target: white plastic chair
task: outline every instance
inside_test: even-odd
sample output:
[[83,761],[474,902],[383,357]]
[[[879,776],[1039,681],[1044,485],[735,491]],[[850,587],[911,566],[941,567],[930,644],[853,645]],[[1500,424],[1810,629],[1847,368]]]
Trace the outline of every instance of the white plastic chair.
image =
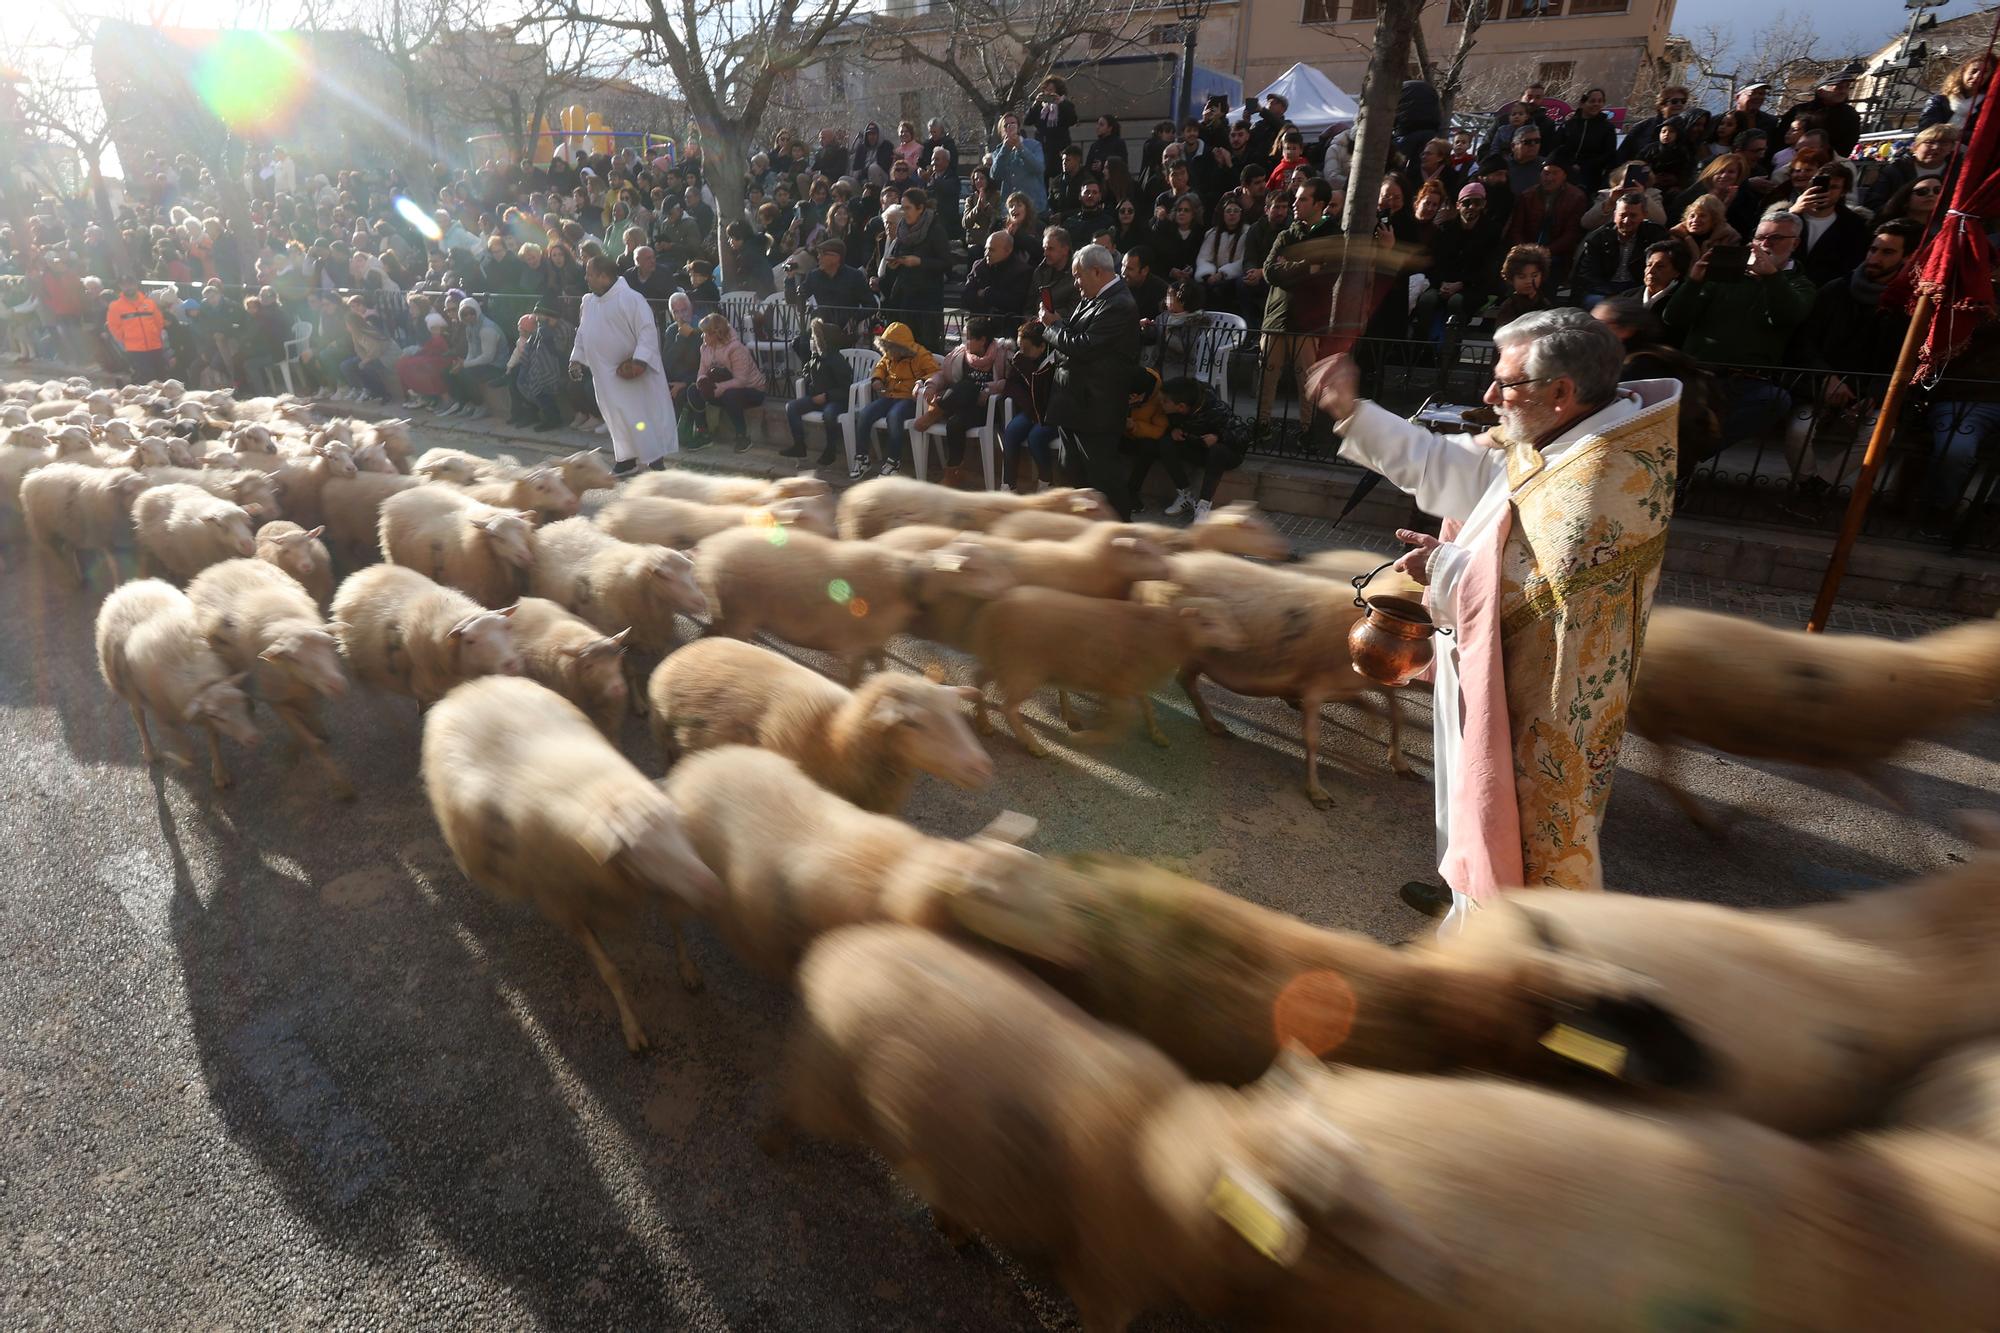
[[[778,292],[764,298],[754,307],[747,331],[739,331],[770,378],[782,379],[790,372],[793,353],[790,340],[783,335],[787,308],[784,293]],[[758,337],[755,332],[754,314],[761,311],[766,315],[768,325],[774,332],[772,336]]]
[[[967,442],[977,442],[980,449],[986,489],[995,490],[996,453],[1001,430],[1011,415],[1011,402],[1002,395],[987,399],[984,425],[966,429]],[[939,457],[943,460],[942,444],[947,432],[947,424],[941,421],[920,432],[913,423],[907,426],[914,474],[918,481],[927,480],[927,465],[931,439],[938,441]],[[917,388],[915,415],[922,416],[927,408],[927,384]]]
[[[856,453],[854,426],[855,414],[871,394],[872,374],[881,353],[869,348],[845,348],[840,351],[854,374],[848,393],[847,411],[841,421],[846,458],[851,472]],[[826,409],[818,409],[802,414],[801,421],[807,424],[824,424]],[[807,391],[806,380],[801,376],[796,378],[795,397],[804,398]]]
[[1206,312],[1191,317],[1184,327],[1189,346],[1186,372],[1204,381],[1225,401],[1229,398],[1228,374],[1231,357],[1247,335],[1247,323],[1241,316],[1224,312]]
[[305,321],[296,321],[293,325],[294,337],[284,343],[285,359],[273,367],[283,379],[284,391],[287,395],[294,395],[295,391],[292,376],[292,367],[297,364],[303,374],[303,353],[309,343],[313,329],[312,323]]
[[754,313],[762,298],[754,292],[743,290],[723,292],[719,299],[720,312],[727,318],[740,339],[748,346],[754,335]]

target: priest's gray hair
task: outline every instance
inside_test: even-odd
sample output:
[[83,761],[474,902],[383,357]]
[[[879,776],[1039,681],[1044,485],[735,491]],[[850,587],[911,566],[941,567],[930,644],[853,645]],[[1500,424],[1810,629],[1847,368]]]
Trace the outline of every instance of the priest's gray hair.
[[1118,270],[1118,257],[1107,247],[1097,244],[1090,244],[1076,251],[1072,266],[1116,274]]
[[1583,404],[1602,404],[1612,397],[1620,380],[1624,349],[1614,332],[1583,309],[1565,308],[1527,313],[1499,329],[1493,336],[1497,349],[1525,344],[1527,348],[1523,368],[1527,376],[1537,379],[1569,378],[1573,383]]

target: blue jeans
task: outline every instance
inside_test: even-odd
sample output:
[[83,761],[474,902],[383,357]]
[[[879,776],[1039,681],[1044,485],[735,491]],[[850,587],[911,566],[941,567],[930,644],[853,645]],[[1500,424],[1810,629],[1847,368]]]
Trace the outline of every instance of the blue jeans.
[[792,400],[787,404],[786,413],[794,446],[802,450],[806,447],[804,415],[816,410],[822,411],[826,437],[824,456],[829,459],[842,450],[843,443],[840,427],[841,415],[835,402],[830,398],[823,408],[816,405],[810,396]]
[[1768,380],[1741,376],[1727,376],[1716,379],[1715,388],[1720,401],[1719,412],[1723,448],[1760,436],[1780,422],[1791,409],[1791,396],[1786,389]]
[[887,420],[889,439],[883,457],[901,462],[907,451],[908,439],[906,426],[915,414],[915,398],[895,399],[877,397],[864,404],[857,413],[854,427],[857,446],[857,458],[865,457],[872,449],[872,434],[875,424]]
[[1980,446],[1988,434],[2000,428],[2000,402],[1938,402],[1931,408],[1930,423],[1936,452],[1931,462],[1924,489],[1924,503],[1939,509],[1950,509],[1960,501],[1976,468]]
[[1059,428],[1037,422],[1028,413],[1018,413],[1008,421],[1002,432],[1002,439],[1006,469],[1004,475],[1012,476],[1022,449],[1026,449],[1035,459],[1039,475],[1045,480],[1053,478],[1053,459],[1050,445],[1059,435]]
[[350,386],[364,391],[383,401],[391,401],[388,371],[382,363],[374,361],[363,361],[357,357],[350,356],[341,363],[342,376]]

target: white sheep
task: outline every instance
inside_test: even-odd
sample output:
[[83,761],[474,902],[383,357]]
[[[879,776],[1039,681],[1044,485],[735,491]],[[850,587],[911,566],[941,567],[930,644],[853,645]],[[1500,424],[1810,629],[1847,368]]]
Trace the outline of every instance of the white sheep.
[[1660,606],[1648,619],[1629,714],[1630,729],[1663,747],[1662,780],[1683,811],[1706,828],[1714,824],[1674,779],[1680,747],[1696,743],[1748,758],[1780,760],[1848,772],[1895,800],[1900,800],[1884,762],[1909,742],[1948,731],[1970,714],[1990,709],[2000,697],[2000,622],[1983,618],[1904,642],[1862,634],[1812,634],[1712,612]]
[[414,460],[411,469],[412,474],[430,482],[458,485],[465,485],[492,477],[503,477],[508,470],[505,464],[463,450],[441,446],[428,449]]
[[1169,743],[1158,725],[1148,692],[1203,651],[1232,651],[1242,647],[1243,633],[1225,603],[1203,598],[1178,598],[1163,606],[1087,597],[1045,588],[1016,588],[979,612],[970,629],[971,650],[979,660],[978,725],[983,733],[993,729],[982,687],[996,684],[1009,728],[1028,752],[1042,758],[1048,751],[1027,730],[1019,709],[1042,685],[1057,684],[1061,718],[1074,731],[1082,726],[1070,707],[1069,690],[1088,691],[1104,695],[1105,707],[1097,728],[1081,738],[1087,743],[1111,743],[1129,728],[1134,710],[1142,712],[1150,738],[1160,747]]
[[973,541],[961,541],[932,552],[899,552],[864,541],[840,541],[787,529],[734,528],[702,541],[695,554],[695,572],[711,608],[711,632],[746,639],[764,630],[798,646],[820,650],[844,658],[850,685],[858,681],[865,661],[881,657],[890,638],[908,628],[925,607],[952,593],[984,600],[1004,592],[1012,582],[996,558]]
[[832,536],[832,501],[826,497],[781,500],[758,506],[712,504],[655,496],[622,497],[606,506],[595,518],[600,528],[621,539],[688,550],[711,535],[737,527],[762,528],[784,527],[825,536]]
[[355,792],[345,773],[326,751],[327,732],[316,716],[319,698],[339,698],[348,688],[339,649],[313,598],[298,580],[271,564],[255,558],[229,560],[207,567],[189,583],[187,591],[204,634],[232,671],[248,674],[255,697],[269,705],[303,749],[324,767],[337,797],[351,800]]
[[410,459],[412,444],[410,434],[411,420],[406,418],[388,418],[373,423],[354,421],[349,442],[358,447],[379,445],[397,473],[408,475],[412,470]]
[[330,555],[321,538],[325,528],[319,527],[308,530],[288,521],[274,521],[263,524],[256,531],[256,557],[281,569],[299,582],[321,609],[330,605],[333,584]]
[[322,489],[329,480],[353,478],[358,472],[350,450],[341,442],[321,438],[304,456],[287,456],[273,474],[280,492],[286,516],[306,526],[319,526],[323,521],[320,499]]
[[[1142,586],[1133,596],[1182,595],[1213,599],[1226,605],[1242,630],[1242,646],[1234,650],[1204,650],[1187,663],[1178,678],[1204,728],[1214,735],[1228,735],[1227,728],[1212,714],[1199,689],[1202,676],[1209,676],[1224,688],[1247,697],[1285,699],[1300,710],[1306,770],[1306,794],[1316,807],[1333,803],[1317,777],[1322,709],[1326,703],[1353,699],[1378,687],[1354,670],[1346,637],[1363,610],[1355,604],[1353,589],[1327,577],[1291,572],[1212,552],[1192,552],[1171,556],[1171,590]],[[1401,717],[1395,692],[1383,691],[1391,727],[1386,762],[1400,775],[1410,768],[1401,751]]]
[[[160,580],[139,580],[112,591],[100,607],[94,631],[100,671],[111,691],[130,706],[147,764],[159,759],[147,723],[148,711],[174,730],[197,726],[207,733],[212,784],[220,791],[231,783],[219,746],[222,735],[247,746],[258,740],[243,690],[244,675],[232,673],[201,631],[192,601],[181,591]],[[170,740],[169,757],[183,767],[191,766],[192,759]]]
[[608,635],[551,600],[525,596],[514,604],[510,627],[528,676],[581,708],[615,745],[630,701],[624,666],[626,629]]
[[41,554],[51,561],[60,561],[66,553],[78,587],[84,583],[83,552],[97,550],[105,551],[115,586],[121,576],[110,549],[130,534],[130,510],[135,498],[149,486],[146,476],[128,469],[106,469],[70,463],[51,463],[26,475],[21,487],[21,507],[26,532]]
[[337,590],[332,604],[332,627],[355,678],[376,688],[413,697],[426,708],[462,681],[489,674],[521,674],[523,667],[508,625],[509,611],[486,610],[457,590],[440,586],[413,569],[384,565],[366,568],[344,579]]
[[519,471],[518,475],[502,479],[479,480],[464,486],[465,492],[477,501],[500,508],[533,512],[539,521],[550,522],[575,516],[579,508],[579,497],[565,484],[560,473],[555,468],[536,468]]
[[1983,1040],[1955,1049],[1925,1068],[1899,1093],[1886,1118],[1886,1124],[1898,1129],[1921,1128],[1983,1143],[2000,1149],[2000,1040]]
[[257,471],[196,468],[170,466],[148,468],[145,475],[152,485],[179,484],[196,486],[212,495],[238,505],[255,518],[272,519],[280,513],[278,485],[273,475]]
[[536,555],[532,515],[487,505],[454,488],[429,484],[390,496],[381,508],[380,545],[386,562],[421,570],[438,582],[457,588],[493,609],[513,603],[522,594]]
[[810,669],[761,647],[725,638],[707,638],[681,648],[661,662],[648,683],[653,735],[670,762],[681,754],[728,744],[757,745],[792,758],[813,780],[865,810],[892,814],[901,809],[918,774],[929,773],[962,788],[979,788],[993,779],[993,763],[965,721],[963,703],[978,692],[968,687],[952,688],[899,672],[880,672],[852,692]]
[[724,745],[684,758],[660,784],[681,813],[682,826],[701,860],[719,877],[723,888],[703,912],[740,956],[770,977],[784,977],[816,936],[844,925],[866,922],[901,922],[947,933],[962,932],[1059,963],[1075,960],[1086,924],[1066,910],[1067,897],[1053,887],[1072,871],[1012,844],[1033,829],[1026,817],[1005,814],[984,832],[964,842],[930,836],[893,817],[864,811],[815,783],[791,760],[766,750]]
[[529,593],[554,601],[608,634],[631,631],[624,659],[630,703],[636,711],[644,708],[645,678],[641,663],[671,652],[679,644],[676,615],[704,616],[710,605],[696,584],[693,563],[687,555],[666,548],[621,541],[600,530],[586,517],[554,523],[538,532]]
[[156,566],[185,581],[218,561],[255,556],[256,544],[251,516],[242,508],[189,484],[153,485],[133,501],[131,519],[139,555],[140,574],[145,575]]
[[[1206,550],[1267,560],[1282,560],[1290,554],[1290,542],[1267,521],[1253,502],[1235,502],[1212,511],[1207,517],[1185,526],[1145,523],[1128,525],[1130,530],[1172,553],[1196,550]],[[990,526],[991,535],[1022,540],[1067,540],[1087,532],[1098,521],[1069,513],[1035,509],[1006,514]]]
[[978,530],[988,529],[1004,515],[1025,510],[1047,510],[1092,519],[1114,520],[1118,517],[1097,491],[1054,487],[1028,496],[1004,492],[968,493],[933,483],[898,477],[874,479],[849,488],[839,497],[838,533],[847,540],[871,537],[896,526],[926,524]]
[[660,496],[705,504],[766,505],[788,499],[807,499],[831,495],[831,487],[822,479],[807,475],[762,480],[748,477],[710,475],[683,469],[668,469],[658,472],[647,472],[634,477],[625,484],[622,493],[628,496]]
[[420,477],[359,472],[355,477],[328,479],[319,492],[321,519],[328,544],[346,566],[357,567],[379,559],[379,534],[382,505],[391,497],[425,484]]
[[[574,705],[533,681],[495,678],[460,686],[433,709],[424,727],[422,766],[425,788],[443,837],[466,876],[497,896],[530,901],[541,914],[577,937],[615,999],[627,1048],[637,1055],[649,1044],[614,965],[599,942],[598,932],[622,925],[651,900],[665,900],[673,916],[701,908],[719,891],[715,878],[691,850],[672,801],[638,772]],[[672,928],[684,982],[693,990],[701,982],[676,923]]]

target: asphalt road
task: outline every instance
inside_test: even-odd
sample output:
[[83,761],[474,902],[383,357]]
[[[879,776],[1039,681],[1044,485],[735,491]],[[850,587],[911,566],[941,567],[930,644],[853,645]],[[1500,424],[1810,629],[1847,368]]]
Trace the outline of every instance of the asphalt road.
[[[707,991],[683,994],[660,922],[610,942],[656,1050],[640,1061],[625,1054],[609,999],[581,951],[526,910],[495,903],[455,871],[416,782],[418,723],[410,702],[354,693],[331,711],[337,752],[362,791],[354,805],[336,804],[282,738],[229,757],[239,785],[217,798],[202,775],[144,767],[129,717],[97,678],[90,624],[103,584],[77,595],[17,559],[0,587],[0,1325],[7,1328],[532,1327],[722,1330],[1012,1330],[1074,1327],[1067,1304],[1045,1284],[986,1250],[958,1255],[931,1232],[924,1211],[863,1153],[806,1144],[774,1163],[752,1145],[788,1003],[784,991],[747,973],[700,927],[693,936]],[[976,794],[922,784],[908,816],[926,830],[962,836],[1008,807],[1039,817],[1041,850],[1109,849],[1150,857],[1311,921],[1398,939],[1422,928],[1393,889],[1431,871],[1430,787],[1386,772],[1379,713],[1330,709],[1325,779],[1338,807],[1318,812],[1301,793],[1295,717],[1288,709],[1215,696],[1233,737],[1209,738],[1174,691],[1160,710],[1172,742],[1036,760],[997,737],[998,781]],[[1847,781],[1703,755],[1690,766],[1703,799],[1742,815],[1727,842],[1694,832],[1652,781],[1659,756],[1635,741],[1617,787],[1604,849],[1612,884],[1637,892],[1781,906],[1890,882],[1966,850],[1945,824],[1951,809],[1992,803],[2000,728],[1989,718],[1900,762],[1914,811],[1899,816]],[[1410,750],[1428,778],[1428,706],[1410,702]],[[660,766],[636,724],[625,748],[650,773]],[[1067,738],[1044,706],[1039,729],[1060,748]]]

